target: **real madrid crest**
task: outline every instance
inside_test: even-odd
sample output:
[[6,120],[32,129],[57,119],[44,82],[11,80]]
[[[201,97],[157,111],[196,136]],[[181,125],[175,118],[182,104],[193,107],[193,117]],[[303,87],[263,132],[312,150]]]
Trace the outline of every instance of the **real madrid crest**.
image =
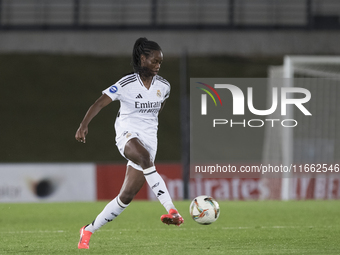
[[157,96],[160,97],[161,97],[161,91],[159,90],[157,90]]

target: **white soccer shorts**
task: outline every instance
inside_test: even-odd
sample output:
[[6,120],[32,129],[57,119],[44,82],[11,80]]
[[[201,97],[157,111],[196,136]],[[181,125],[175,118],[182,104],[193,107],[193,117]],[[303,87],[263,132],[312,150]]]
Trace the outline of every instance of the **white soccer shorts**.
[[138,138],[145,148],[149,153],[151,158],[151,161],[154,162],[157,150],[157,138],[155,138],[148,136],[144,135],[141,133],[125,131],[122,134],[116,137],[116,147],[117,145],[119,151],[123,157],[127,159],[128,161],[127,165],[129,165],[138,170],[143,171],[142,167],[141,166],[136,164],[130,160],[125,157],[124,152],[125,146],[128,141],[133,138]]

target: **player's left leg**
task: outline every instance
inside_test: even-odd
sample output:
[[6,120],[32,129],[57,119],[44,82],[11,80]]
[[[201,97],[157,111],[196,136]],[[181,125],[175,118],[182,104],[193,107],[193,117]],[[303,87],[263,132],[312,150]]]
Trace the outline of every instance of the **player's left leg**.
[[168,214],[161,216],[162,223],[179,225],[183,223],[184,221],[182,217],[178,212],[173,203],[169,192],[163,179],[156,170],[152,158],[149,151],[145,148],[144,144],[137,138],[133,138],[128,141],[125,146],[124,153],[125,157],[142,168],[146,180],[151,189],[164,207],[168,212]]

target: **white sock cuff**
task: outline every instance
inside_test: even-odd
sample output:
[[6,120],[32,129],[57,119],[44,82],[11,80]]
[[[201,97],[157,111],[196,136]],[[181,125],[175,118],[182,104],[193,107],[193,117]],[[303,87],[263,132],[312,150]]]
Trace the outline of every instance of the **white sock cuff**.
[[156,170],[155,166],[151,166],[153,167],[150,167],[146,169],[143,170],[144,175],[149,175],[155,172],[156,172]]
[[130,204],[124,204],[120,199],[118,195],[117,198],[117,202],[120,207],[125,208]]

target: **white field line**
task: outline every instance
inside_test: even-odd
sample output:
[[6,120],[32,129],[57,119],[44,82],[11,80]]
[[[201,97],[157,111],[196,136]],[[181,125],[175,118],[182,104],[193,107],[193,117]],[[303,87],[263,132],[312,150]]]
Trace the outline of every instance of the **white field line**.
[[[312,228],[333,228],[336,226],[255,226],[249,227],[245,226],[241,226],[239,227],[215,227],[212,229],[233,230],[240,230],[261,229],[291,229]],[[71,231],[59,230],[50,231],[46,230],[32,230],[30,231],[0,231],[0,234],[25,234],[30,233],[34,234],[43,233],[41,234],[48,233],[64,233],[69,232]],[[166,227],[164,228],[158,228],[130,229],[102,229],[97,231],[100,232],[125,232],[134,231],[132,232],[139,231],[161,231],[170,229]],[[200,229],[202,229],[206,226],[197,226],[197,228],[186,228],[176,227],[176,229],[186,231],[190,231]],[[74,231],[77,232],[79,231]]]
[[[209,227],[209,229],[213,229],[218,230],[218,229],[227,230],[234,230],[253,229],[289,229],[293,228],[297,229],[302,228],[333,228],[336,226],[261,226],[243,227],[239,226],[241,227]],[[97,231],[112,232],[131,231],[148,231],[152,230],[153,231],[168,230],[168,228],[164,227],[166,228],[150,229],[105,229],[99,230]],[[176,227],[176,229],[188,231],[200,229],[203,229],[207,226],[200,226],[200,225],[196,227],[198,228],[186,228]]]
[[69,231],[59,230],[52,231],[44,230],[46,231],[40,230],[32,230],[30,231],[0,231],[0,234],[27,234],[34,233],[32,234],[43,233],[62,233],[67,232]]

